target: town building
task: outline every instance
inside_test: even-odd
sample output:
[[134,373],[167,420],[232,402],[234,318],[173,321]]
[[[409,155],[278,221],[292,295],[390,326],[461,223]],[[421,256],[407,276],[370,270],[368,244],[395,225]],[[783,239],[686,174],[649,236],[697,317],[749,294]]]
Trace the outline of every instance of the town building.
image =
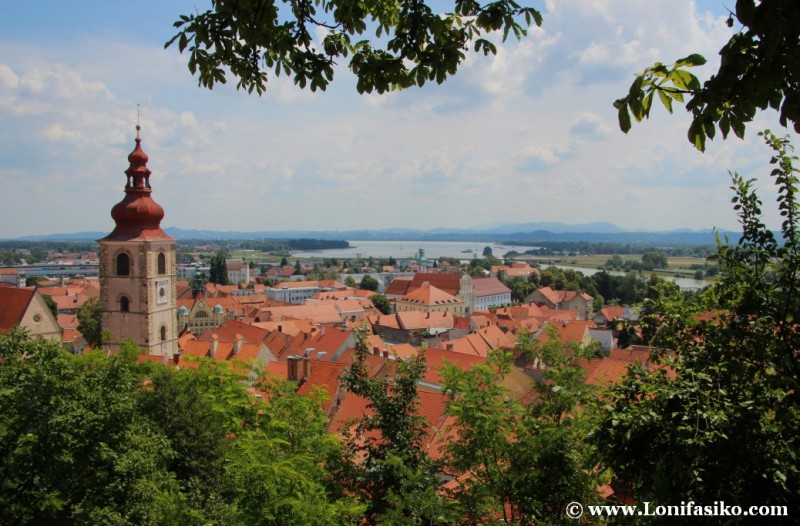
[[348,287],[345,284],[331,280],[322,280],[320,281],[287,281],[276,284],[275,286],[266,290],[267,297],[274,300],[301,305],[308,299],[322,292],[326,292],[340,290],[344,290]]
[[135,147],[128,157],[129,165],[126,174],[125,197],[110,211],[116,225],[110,234],[99,241],[101,328],[113,334],[113,340],[103,344],[107,350],[116,350],[123,339],[131,339],[149,355],[172,356],[177,348],[176,275],[175,240],[160,229],[160,223],[164,216],[164,209],[152,199],[151,172],[147,167],[148,157],[141,147],[140,126],[136,125]]
[[27,330],[31,336],[60,341],[62,332],[57,322],[56,317],[50,309],[42,295],[35,288],[24,288],[0,287],[0,333],[8,333],[17,325]]
[[573,310],[577,312],[579,320],[592,320],[594,313],[593,307],[594,299],[591,295],[581,291],[569,291],[557,290],[552,286],[547,287],[542,287],[538,289],[525,298],[526,303],[531,302],[542,305],[554,310]]

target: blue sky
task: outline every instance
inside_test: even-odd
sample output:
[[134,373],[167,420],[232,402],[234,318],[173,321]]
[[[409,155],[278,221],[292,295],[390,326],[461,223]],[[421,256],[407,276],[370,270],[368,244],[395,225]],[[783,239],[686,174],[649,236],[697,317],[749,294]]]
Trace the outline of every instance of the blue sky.
[[[303,92],[284,77],[270,80],[268,93],[259,98],[225,86],[209,91],[198,87],[177,49],[163,49],[177,15],[203,8],[204,2],[171,1],[112,2],[79,0],[3,3],[0,13],[0,238],[46,233],[111,230],[110,208],[122,197],[127,155],[133,146],[137,104],[141,105],[143,147],[150,157],[155,199],[167,210],[163,226],[224,230],[250,230],[461,227],[500,222],[559,221],[569,223],[608,221],[628,229],[735,228],[728,170],[760,179],[765,203],[774,197],[766,175],[769,152],[758,140],[756,129],[778,126],[769,114],[750,127],[746,139],[715,140],[702,155],[685,141],[688,115],[655,109],[653,118],[625,135],[618,131],[612,100],[626,93],[634,74],[657,60],[667,62],[696,51],[713,61],[731,32],[724,23],[727,11],[721,1],[633,0],[565,0],[532,3],[544,12],[545,24],[522,41],[502,44],[496,57],[470,56],[457,76],[444,84],[380,96],[356,94],[354,79],[343,66],[327,93]],[[767,222],[777,226],[776,215],[769,213]]]

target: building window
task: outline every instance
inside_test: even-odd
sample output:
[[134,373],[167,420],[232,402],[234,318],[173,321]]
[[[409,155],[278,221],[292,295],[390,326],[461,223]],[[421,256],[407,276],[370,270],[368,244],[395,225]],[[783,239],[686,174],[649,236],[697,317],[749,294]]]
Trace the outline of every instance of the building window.
[[158,274],[162,275],[166,273],[166,260],[165,256],[163,252],[162,252],[158,254],[157,259],[157,270]]
[[162,325],[160,329],[160,340],[162,341],[166,341],[167,337],[167,331],[166,326]]
[[130,307],[129,302],[130,304],[129,299],[125,296],[124,296],[120,298],[119,307],[120,305],[120,311],[123,312],[129,312]]
[[117,272],[116,273],[117,276],[130,276],[130,260],[129,256],[125,253],[120,253],[116,259]]

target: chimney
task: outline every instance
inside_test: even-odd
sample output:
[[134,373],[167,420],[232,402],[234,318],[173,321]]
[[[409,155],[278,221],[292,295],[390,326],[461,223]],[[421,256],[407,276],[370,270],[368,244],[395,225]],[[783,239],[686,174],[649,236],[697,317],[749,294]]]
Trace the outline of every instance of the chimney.
[[298,381],[297,375],[298,363],[300,357],[293,355],[287,357],[287,379],[290,381]]
[[308,351],[303,357],[303,373],[300,382],[303,383],[308,380],[311,372],[311,366],[310,357]]
[[380,355],[380,350],[378,346],[373,346],[372,351],[373,351],[373,355],[378,356]]
[[453,351],[454,346],[453,345],[452,343],[447,343],[446,346],[446,350],[449,351]]
[[282,333],[282,329],[283,329],[282,325],[278,325],[277,327],[277,331]]
[[236,334],[234,338],[233,353],[234,355],[238,354],[241,350],[243,339],[242,335],[240,334]]
[[389,351],[386,349],[385,348],[382,352],[382,356],[384,359],[388,359],[389,357]]
[[213,333],[211,337],[209,356],[214,357],[216,353],[218,346],[218,338],[217,334]]

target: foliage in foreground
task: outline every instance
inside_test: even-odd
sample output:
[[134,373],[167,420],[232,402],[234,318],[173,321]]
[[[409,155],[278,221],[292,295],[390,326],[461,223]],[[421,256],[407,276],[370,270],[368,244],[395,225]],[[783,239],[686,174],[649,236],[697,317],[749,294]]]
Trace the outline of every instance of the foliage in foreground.
[[[509,0],[481,3],[475,0],[454,2],[447,13],[438,12],[427,2],[390,2],[371,0],[356,3],[336,0],[304,0],[297,2],[269,0],[212,0],[210,9],[196,14],[182,15],[174,25],[179,31],[164,47],[177,43],[180,52],[188,51],[190,72],[198,75],[198,84],[208,88],[226,81],[226,72],[238,79],[237,88],[262,94],[266,89],[270,71],[291,76],[298,87],[325,90],[332,79],[337,61],[350,57],[349,68],[356,76],[358,93],[381,92],[423,85],[428,81],[440,83],[456,72],[470,46],[486,55],[496,53],[496,46],[481,34],[501,30],[504,41],[510,33],[520,39],[531,24],[541,25],[542,19],[538,11]],[[314,34],[322,30],[321,46],[314,42]]]
[[287,384],[267,382],[262,386],[270,404],[257,403],[229,367],[202,362],[196,369],[173,371],[162,366],[136,365],[136,348],[126,343],[119,355],[107,356],[98,352],[76,357],[61,350],[56,343],[30,339],[23,331],[0,336],[0,402],[3,408],[0,420],[0,523],[7,524],[281,524],[340,524],[360,515],[361,506],[331,485],[324,459],[338,457],[339,442],[327,432],[327,422],[317,398],[299,398]]
[[722,500],[729,505],[749,506],[754,504],[787,505],[791,514],[800,508],[800,473],[797,456],[800,449],[800,337],[797,328],[800,311],[797,295],[800,284],[800,238],[798,234],[797,175],[789,143],[766,132],[765,140],[775,150],[773,175],[779,191],[778,206],[784,219],[781,229],[785,241],[782,246],[760,220],[762,204],[752,189],[752,182],[733,174],[734,205],[745,233],[736,246],[720,244],[717,258],[723,273],[719,283],[704,295],[702,304],[694,306],[664,300],[657,308],[662,317],[654,340],[659,350],[650,368],[634,367],[615,390],[595,436],[605,461],[635,499],[667,505],[690,500],[706,503]]

